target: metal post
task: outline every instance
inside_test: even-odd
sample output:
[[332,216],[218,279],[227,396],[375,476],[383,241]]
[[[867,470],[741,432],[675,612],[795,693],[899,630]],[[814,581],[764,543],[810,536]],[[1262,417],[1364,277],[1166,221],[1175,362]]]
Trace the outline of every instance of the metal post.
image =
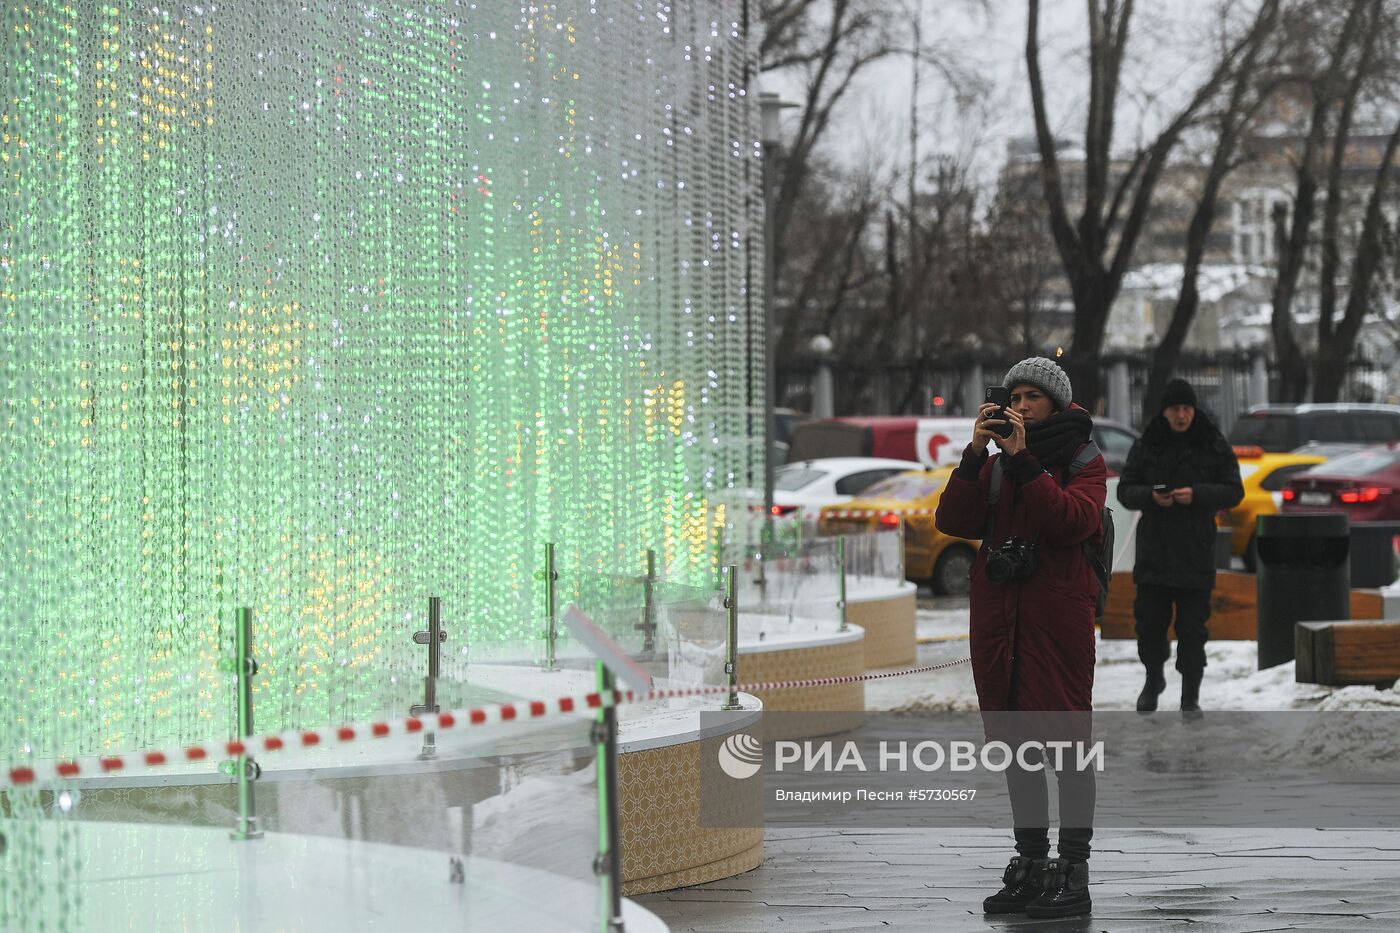
[[906,537],[905,517],[902,513],[899,517],[898,532],[899,537],[898,542],[898,580],[905,580],[906,557],[905,544]]
[[760,529],[760,537],[758,555],[758,574],[755,580],[760,592],[762,600],[766,603],[766,563],[772,549],[772,508],[771,503],[765,509],[764,521]]
[[602,928],[613,933],[621,933],[624,928],[622,914],[622,880],[619,821],[619,789],[616,742],[617,729],[614,674],[601,662],[596,662],[597,690],[604,699],[596,715],[593,731],[598,778],[599,828],[598,852],[594,865],[595,874],[601,879],[603,909]]
[[[252,607],[241,607],[236,610],[234,667],[237,679],[237,708],[236,731],[238,739],[248,739],[253,735],[254,725],[251,679],[258,672],[258,665],[252,654]],[[254,840],[264,836],[257,826],[254,783],[260,775],[260,769],[253,757],[245,753],[236,757],[234,764],[238,781],[238,814],[236,828],[230,835],[234,840]]]
[[983,374],[983,367],[980,362],[974,361],[968,366],[962,387],[963,405],[963,414],[970,413],[976,415],[983,401],[985,384]]
[[843,632],[848,630],[847,607],[847,590],[845,548],[846,539],[844,535],[837,537],[836,547],[837,551],[839,591],[838,607],[840,611],[840,621],[839,630]]
[[[440,708],[436,701],[436,681],[440,675],[441,644],[447,640],[447,632],[442,628],[441,615],[441,597],[431,596],[428,602],[428,629],[414,633],[413,642],[428,645],[428,673],[424,682],[425,701],[423,705],[415,705],[410,708],[410,715],[416,717],[440,712]],[[425,731],[419,758],[425,760],[436,758],[435,732]]]
[[656,552],[649,548],[646,552],[646,571],[643,579],[644,597],[643,620],[634,627],[643,632],[644,637],[643,652],[650,655],[655,649],[656,611],[655,605],[656,563]]
[[728,686],[728,698],[722,709],[727,710],[743,709],[738,699],[737,684],[738,599],[737,592],[738,565],[731,565],[726,568],[723,605],[726,611],[726,659],[724,667]]
[[556,586],[558,574],[555,568],[555,544],[551,542],[545,545],[545,567],[542,578],[545,584],[545,593],[546,627],[544,635],[546,643],[546,654],[544,667],[546,671],[558,671],[555,657],[557,634],[556,599]]
[[1124,358],[1119,358],[1112,361],[1109,367],[1108,404],[1108,416],[1133,425],[1139,421],[1138,413],[1133,410],[1131,404],[1130,374],[1128,360]]

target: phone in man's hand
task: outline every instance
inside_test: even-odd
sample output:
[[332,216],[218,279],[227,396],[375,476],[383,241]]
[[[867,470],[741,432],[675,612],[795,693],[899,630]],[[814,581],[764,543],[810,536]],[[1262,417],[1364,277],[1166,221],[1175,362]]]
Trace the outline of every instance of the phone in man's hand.
[[[999,405],[998,410],[992,417],[1005,420],[1006,410],[1010,403],[1010,390],[1006,386],[985,386],[984,401]],[[992,425],[987,428],[1002,438],[1010,438],[1014,427],[1008,422],[1000,425]]]

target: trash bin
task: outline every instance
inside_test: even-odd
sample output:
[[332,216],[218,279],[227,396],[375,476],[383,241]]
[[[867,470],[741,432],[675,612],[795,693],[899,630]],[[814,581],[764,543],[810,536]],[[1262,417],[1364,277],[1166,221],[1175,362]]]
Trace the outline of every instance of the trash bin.
[[1220,570],[1230,570],[1232,566],[1233,529],[1228,527],[1218,527],[1215,543],[1215,567]]
[[1350,619],[1349,517],[1340,513],[1259,515],[1256,525],[1258,564],[1256,577],[1258,666],[1261,670],[1294,660],[1295,622]]
[[1350,554],[1351,584],[1352,588],[1379,588],[1388,586],[1395,581],[1397,574],[1397,565],[1394,539],[1400,535],[1400,522],[1358,522],[1350,526],[1351,550]]

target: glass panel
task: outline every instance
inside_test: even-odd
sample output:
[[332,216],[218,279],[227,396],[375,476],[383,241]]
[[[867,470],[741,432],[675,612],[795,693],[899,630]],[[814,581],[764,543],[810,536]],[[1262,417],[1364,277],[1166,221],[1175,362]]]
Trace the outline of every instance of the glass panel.
[[1253,445],[1261,447],[1267,451],[1283,451],[1290,450],[1297,446],[1296,416],[1288,414],[1270,414],[1258,413],[1241,418],[1236,422],[1231,434],[1231,443],[1239,445]]
[[835,538],[805,540],[799,550],[775,556],[763,563],[761,576],[758,560],[752,558],[741,565],[739,583],[740,633],[742,642],[757,637],[761,641],[838,631],[841,620],[838,566]]
[[898,471],[885,469],[881,470],[865,471],[847,476],[836,482],[835,489],[838,494],[854,496],[858,495],[874,484],[887,478]]
[[1353,414],[1360,430],[1357,439],[1372,442],[1387,442],[1400,438],[1400,421],[1395,416],[1387,414],[1358,412]]
[[861,497],[871,499],[889,499],[901,501],[914,501],[926,498],[940,491],[946,484],[952,470],[917,474],[904,474],[887,479],[867,489]]
[[1400,461],[1400,452],[1384,449],[1367,449],[1343,456],[1312,468],[1312,472],[1327,476],[1348,477],[1363,477],[1385,470]]
[[[236,916],[252,928],[356,928],[372,915],[391,915],[407,926],[418,916],[459,915],[470,929],[597,929],[601,891],[591,868],[600,833],[591,710],[507,721],[489,709],[489,723],[473,726],[465,715],[430,733],[406,731],[402,714],[384,719],[391,733],[377,739],[365,723],[350,734],[322,726],[316,744],[306,744],[301,732],[283,733],[284,750],[259,754],[260,776],[252,785],[260,840],[231,840],[240,813],[234,763],[218,746],[206,760],[140,767],[143,749],[123,754],[124,768],[105,773],[91,761],[77,778],[0,792],[6,816],[0,823],[8,842],[7,869],[0,884],[0,925],[7,929],[142,929],[156,916],[163,928],[222,929]],[[474,706],[484,693],[473,683],[439,681],[442,708]],[[591,670],[550,678],[551,689],[582,696],[595,689]],[[519,671],[518,684],[534,697],[545,676],[527,667]]]
[[790,492],[797,491],[826,476],[826,472],[820,470],[797,467],[790,467],[775,471],[774,486],[775,490]]
[[[1259,483],[1260,488],[1271,492],[1280,491],[1289,478],[1310,468],[1311,464],[1295,464],[1277,468]],[[1242,478],[1244,468],[1242,467]]]
[[1335,413],[1324,416],[1308,416],[1309,439],[1322,442],[1357,441],[1363,439],[1361,426],[1352,415]]
[[900,530],[849,536],[845,537],[845,553],[848,596],[852,595],[852,591],[864,585],[876,585],[903,582],[904,576],[901,561],[901,549]]

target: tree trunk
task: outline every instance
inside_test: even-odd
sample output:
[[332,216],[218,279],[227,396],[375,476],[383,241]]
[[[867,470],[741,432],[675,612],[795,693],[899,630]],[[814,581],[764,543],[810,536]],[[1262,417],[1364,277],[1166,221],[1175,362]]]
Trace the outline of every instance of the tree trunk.
[[1131,32],[1133,1],[1091,0],[1090,5],[1090,52],[1089,113],[1085,131],[1084,205],[1077,224],[1068,215],[1054,136],[1047,111],[1038,49],[1039,0],[1029,0],[1025,53],[1043,195],[1048,209],[1051,230],[1074,296],[1073,338],[1068,363],[1077,402],[1094,412],[1101,397],[1099,359],[1109,313],[1147,219],[1158,181],[1181,135],[1234,72],[1239,55],[1259,39],[1264,24],[1258,19],[1246,35],[1230,43],[1206,80],[1160,134],[1137,155],[1131,170],[1115,183],[1111,183],[1114,121],[1122,65]]
[[1400,146],[1400,123],[1398,121],[1387,142],[1377,169],[1349,277],[1349,294],[1342,320],[1338,327],[1324,337],[1319,336],[1319,349],[1315,366],[1315,401],[1336,401],[1343,386],[1348,366],[1367,311],[1370,307],[1372,286],[1382,261],[1384,249],[1382,232],[1385,225],[1383,208],[1396,154]]
[[1313,371],[1314,383],[1313,400],[1317,402],[1338,402],[1347,375],[1349,359],[1347,355],[1339,355],[1333,347],[1319,349],[1314,362]]
[[1063,360],[1071,380],[1075,401],[1093,414],[1097,414],[1097,407],[1102,395],[1102,386],[1099,365],[1107,318],[1117,290],[1117,282],[1111,282],[1101,275],[1086,275],[1073,284],[1076,311],[1072,332],[1072,343],[1067,360]]
[[1291,260],[1285,252],[1289,240],[1287,208],[1279,203],[1274,212],[1275,238],[1280,244],[1281,267],[1276,281],[1270,327],[1274,347],[1279,383],[1278,402],[1302,402],[1306,396],[1308,379],[1307,366],[1292,329],[1291,309],[1296,288],[1296,272],[1291,275],[1286,272],[1287,267],[1301,268],[1301,257]]

